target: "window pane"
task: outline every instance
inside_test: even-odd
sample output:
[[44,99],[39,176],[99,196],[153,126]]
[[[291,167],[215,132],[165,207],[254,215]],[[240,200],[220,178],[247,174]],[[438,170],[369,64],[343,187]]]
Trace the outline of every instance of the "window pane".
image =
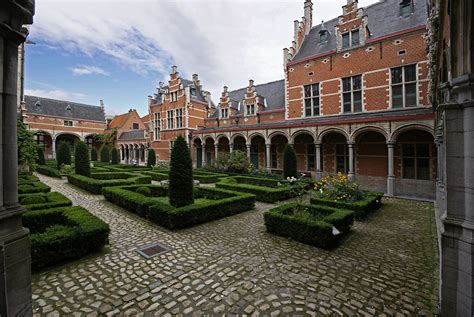
[[408,107],[413,107],[417,105],[416,99],[416,83],[412,83],[414,84],[409,84],[405,85],[405,89],[406,99],[405,106]]
[[309,84],[308,86],[304,86],[304,91],[305,97],[310,97],[311,95],[311,87]]
[[362,105],[361,92],[359,91],[360,92],[355,92],[353,93],[354,103],[354,107],[353,111],[356,112],[361,112],[362,110]]
[[342,80],[343,86],[343,90],[344,92],[352,90],[351,89],[351,78],[343,78]]
[[416,79],[416,65],[405,66],[405,82],[415,81]]
[[319,96],[319,84],[316,84],[312,85],[312,90],[313,96]]
[[418,144],[416,145],[417,157],[426,157],[424,158],[430,157],[429,150],[429,144]]
[[425,158],[420,158],[422,159],[417,159],[417,179],[429,180],[430,178],[429,163],[429,159]]
[[344,93],[343,96],[343,111],[346,112],[350,112],[352,111],[351,106],[351,93]]
[[403,106],[403,97],[402,93],[403,89],[401,85],[397,85],[399,86],[392,86],[392,108],[402,108]]
[[357,75],[359,76],[355,76],[352,78],[353,82],[353,90],[361,90],[361,75]]
[[414,179],[415,177],[415,168],[414,163],[415,165],[415,159],[411,158],[404,158],[403,161],[403,177],[406,178]]
[[305,99],[305,116],[311,116],[311,99]]
[[359,34],[359,30],[355,30],[357,31],[352,31],[352,46],[356,46],[360,44]]
[[349,46],[349,33],[347,33],[342,35],[342,46],[343,50],[344,48],[348,48]]
[[399,68],[395,68],[391,70],[391,76],[392,84],[401,83],[402,81],[402,69],[400,66]]
[[402,155],[405,157],[414,157],[415,155],[415,148],[414,144],[403,144],[402,147]]

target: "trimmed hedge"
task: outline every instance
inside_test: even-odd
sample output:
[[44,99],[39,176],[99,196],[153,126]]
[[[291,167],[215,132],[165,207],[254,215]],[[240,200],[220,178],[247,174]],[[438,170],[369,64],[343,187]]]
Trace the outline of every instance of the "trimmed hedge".
[[19,195],[19,200],[20,204],[28,210],[36,210],[67,206],[71,206],[72,202],[68,198],[61,194],[57,192],[50,192],[46,193],[27,194]]
[[217,188],[221,188],[241,192],[256,194],[256,200],[270,203],[281,200],[285,200],[294,197],[295,193],[287,186],[278,187],[278,180],[265,178],[259,178],[243,176],[235,176],[221,179],[216,185]]
[[41,268],[68,260],[76,259],[86,255],[100,250],[104,245],[108,243],[109,226],[101,220],[90,213],[85,209],[76,205],[75,207],[65,207],[43,210],[37,210],[28,212],[23,215],[23,225],[31,230],[31,246],[32,268],[36,270]]
[[103,145],[100,151],[100,161],[105,163],[109,163],[110,161],[110,152],[108,146],[104,145]]
[[195,171],[193,175],[194,180],[197,180],[202,183],[215,183],[219,181],[223,178],[228,177],[228,174],[207,172]]
[[75,153],[75,173],[81,175],[86,176],[90,176],[91,171],[89,157],[89,150],[87,146],[84,142],[81,141],[77,143]]
[[46,163],[43,148],[39,146],[37,148],[37,159],[36,163],[39,165],[45,165]]
[[49,192],[51,188],[45,184],[38,181],[34,181],[36,182],[23,182],[19,183],[18,188],[18,194],[40,193],[45,193]]
[[38,166],[37,165],[36,172],[37,172],[44,175],[57,178],[61,178],[61,176],[62,176],[60,172],[57,168],[56,166],[42,165]]
[[96,148],[93,147],[91,150],[90,157],[90,161],[94,161],[94,162],[98,160],[98,156]]
[[65,142],[60,142],[57,150],[56,155],[57,169],[60,169],[62,164],[67,165],[71,165],[71,155],[69,145]]
[[365,192],[365,199],[354,202],[335,201],[319,197],[316,195],[310,198],[310,202],[311,204],[352,210],[355,212],[355,219],[360,220],[365,219],[369,214],[379,209],[382,205],[382,198],[384,194],[381,192]]
[[147,218],[156,223],[164,227],[171,229],[175,229],[184,228],[235,214],[249,210],[253,208],[255,203],[255,196],[250,194],[242,193],[237,193],[225,190],[212,188],[194,187],[194,195],[195,199],[204,198],[214,200],[209,203],[204,203],[194,204],[178,208],[172,206],[158,201],[154,197],[166,196],[168,192],[168,187],[157,185],[147,185],[151,192],[153,197],[147,197],[137,193],[138,188],[144,187],[141,185],[135,185],[133,186],[107,187],[103,189],[103,193],[106,199],[142,217]]
[[26,182],[38,182],[40,181],[38,177],[34,175],[23,173],[18,175],[18,183],[20,184]]
[[156,181],[161,181],[170,179],[169,178],[169,173],[166,171],[161,171],[157,172],[153,171],[144,171],[140,174],[151,176],[152,179]]
[[181,136],[178,136],[173,144],[170,155],[169,188],[169,200],[170,204],[177,208],[183,207],[194,203],[194,190],[192,161],[190,151],[185,139]]
[[111,164],[118,164],[119,160],[118,156],[119,156],[118,150],[116,148],[112,148],[111,153]]
[[334,225],[341,233],[348,232],[354,221],[354,212],[350,210],[332,208],[323,206],[307,205],[300,206],[306,210],[305,214],[293,214],[297,204],[291,203],[274,208],[264,213],[264,218],[267,231],[284,237],[288,237],[300,242],[323,248],[329,248],[334,246],[343,234],[335,236],[332,229]]
[[155,166],[156,164],[156,154],[154,150],[153,149],[149,149],[147,155],[147,167]]
[[151,177],[147,176],[124,172],[105,172],[103,173],[91,173],[91,177],[73,174],[74,175],[68,175],[68,182],[72,184],[88,191],[94,194],[101,194],[104,187],[117,186],[137,184],[147,184],[151,183]]

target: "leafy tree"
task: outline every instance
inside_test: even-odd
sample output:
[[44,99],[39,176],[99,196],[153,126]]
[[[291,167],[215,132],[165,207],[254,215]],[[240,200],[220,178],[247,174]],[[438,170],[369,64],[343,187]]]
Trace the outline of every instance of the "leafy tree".
[[156,154],[154,150],[153,149],[149,149],[148,152],[147,165],[148,167],[155,166],[156,164]]
[[284,178],[291,177],[297,177],[297,159],[296,154],[292,146],[287,144],[285,147],[284,152],[284,163],[283,174]]
[[102,146],[100,153],[100,161],[103,162],[110,162],[110,155],[108,146],[104,145],[105,146]]
[[91,161],[97,161],[97,150],[93,147],[91,150]]
[[36,163],[39,165],[45,165],[46,163],[43,148],[39,146],[37,148],[37,159]]
[[27,128],[25,124],[21,120],[17,119],[17,134],[18,156],[18,164],[20,165],[27,166],[32,173],[36,167],[37,154],[38,156],[37,150],[37,146],[34,140],[33,135]]
[[230,172],[237,173],[246,173],[248,170],[250,164],[247,156],[246,153],[240,150],[234,150],[230,155],[228,161],[228,167]]
[[71,165],[71,154],[69,145],[65,142],[60,142],[57,150],[56,157],[57,165],[58,169],[60,169],[62,164],[67,165]]
[[215,163],[215,167],[217,170],[224,171],[228,169],[229,163],[229,154],[225,153],[218,153]]
[[113,164],[117,164],[119,163],[118,156],[118,150],[115,148],[114,147],[111,151],[111,163]]
[[182,136],[178,136],[172,148],[170,161],[169,184],[169,201],[172,206],[181,207],[194,203],[193,188],[193,177],[192,160],[188,146],[185,140]]
[[81,141],[77,143],[75,151],[75,172],[76,174],[85,176],[89,177],[90,175],[89,149],[85,143]]

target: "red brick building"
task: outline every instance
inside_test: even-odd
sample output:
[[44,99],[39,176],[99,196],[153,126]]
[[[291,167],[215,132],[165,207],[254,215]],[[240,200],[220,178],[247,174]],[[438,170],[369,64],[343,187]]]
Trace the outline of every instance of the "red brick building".
[[391,195],[434,197],[436,174],[436,148],[433,137],[434,115],[428,96],[429,85],[426,34],[427,9],[425,0],[387,0],[359,9],[357,1],[349,0],[342,8],[341,15],[329,21],[313,26],[313,2],[306,0],[304,4],[304,16],[301,21],[294,21],[294,36],[291,47],[284,50],[284,79],[256,86],[251,79],[246,88],[230,91],[225,86],[216,111],[209,111],[204,121],[205,127],[192,133],[192,152],[197,166],[213,162],[220,152],[230,152],[234,149],[243,149],[256,167],[274,171],[282,170],[282,151],[286,143],[292,144],[297,152],[299,171],[311,173],[316,178],[341,171],[368,188],[382,190]]

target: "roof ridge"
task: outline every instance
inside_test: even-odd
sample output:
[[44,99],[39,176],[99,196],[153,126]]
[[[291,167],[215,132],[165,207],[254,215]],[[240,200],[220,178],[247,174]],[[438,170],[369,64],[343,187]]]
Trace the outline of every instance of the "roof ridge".
[[45,97],[36,96],[32,95],[25,95],[25,97],[30,97],[40,99],[44,99],[54,101],[58,101],[68,103],[72,103],[78,105],[86,106],[91,107],[96,107],[101,108],[101,106],[97,105],[91,105],[83,103],[81,103],[73,101],[66,100],[56,99]]

